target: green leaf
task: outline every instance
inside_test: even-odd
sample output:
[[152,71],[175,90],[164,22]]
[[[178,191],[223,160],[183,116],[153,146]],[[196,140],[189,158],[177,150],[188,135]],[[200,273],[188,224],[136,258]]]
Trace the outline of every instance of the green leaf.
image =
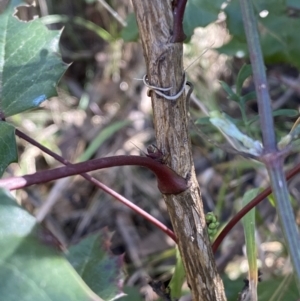
[[276,300],[280,301],[293,300],[297,300],[299,297],[299,291],[297,288],[297,284],[296,282],[293,274],[290,274],[283,277],[281,277],[265,281],[262,281],[258,286],[259,301],[265,301]]
[[127,26],[123,28],[121,32],[121,36],[125,42],[133,41],[137,41],[139,35],[137,23],[136,18],[134,13],[132,13],[128,15],[126,20],[127,24]]
[[58,251],[51,243],[53,239],[48,239],[52,236],[36,224],[35,218],[31,216],[28,212],[18,205],[8,191],[0,188],[0,246],[1,250],[0,257],[0,292],[1,300],[10,301],[22,300],[23,301],[79,301],[101,301],[102,299],[95,295],[86,285],[64,257]]
[[57,23],[63,23],[72,22],[77,25],[81,26],[93,32],[99,36],[99,37],[108,42],[110,42],[114,40],[111,34],[101,27],[94,23],[90,21],[80,17],[69,17],[65,15],[48,15],[40,19],[43,24],[47,25]]
[[[246,250],[249,267],[249,287],[250,293],[252,297],[251,300],[257,300],[257,288],[258,280],[257,257],[257,251],[255,239],[255,208],[253,208],[243,217],[242,221],[244,229],[245,238],[246,246]],[[248,191],[244,194],[242,202],[244,207],[253,199],[259,194],[261,188],[255,188],[257,189],[252,189]]]
[[[296,28],[300,28],[300,18],[289,13],[289,7],[299,8],[299,0],[293,0],[288,1],[282,0],[258,0],[254,2],[257,21],[259,25],[261,44],[265,61],[267,64],[276,63],[288,63],[300,68],[300,58],[299,54],[300,50],[300,42]],[[218,51],[229,55],[235,55],[238,57],[243,57],[248,56],[247,47],[239,1],[237,0],[231,0],[228,4],[224,11],[226,15],[226,20],[227,28],[232,36],[232,38],[228,44],[222,46]],[[265,10],[268,14],[262,17],[260,13]]]
[[[272,112],[272,115],[275,117],[279,116],[294,117],[298,116],[299,114],[297,110],[289,109],[280,109]],[[250,124],[260,119],[258,115],[253,117],[249,120],[249,124]]]
[[228,99],[232,100],[239,103],[240,101],[240,100],[237,94],[234,92],[233,91],[229,85],[225,82],[224,81],[220,81],[220,83],[222,87],[226,92],[228,96]]
[[182,295],[182,286],[184,282],[185,278],[185,271],[184,269],[182,260],[178,247],[176,247],[176,261],[175,270],[168,287],[170,289],[170,293],[172,300],[179,300],[179,299]]
[[298,0],[287,0],[286,2],[288,7],[289,7],[300,10],[300,1]]
[[78,162],[86,161],[90,159],[99,148],[102,144],[102,143],[113,135],[118,131],[127,125],[131,123],[131,121],[129,120],[122,120],[124,121],[119,121],[112,124],[101,130],[99,133],[81,156],[79,157]]
[[219,0],[212,1],[210,0],[188,0],[185,11],[184,19],[183,23],[184,31],[188,38],[191,37],[196,27],[204,27],[217,19],[220,12],[221,4],[222,6],[223,1]]
[[112,255],[107,247],[110,243],[110,238],[108,238],[104,230],[102,233],[89,236],[76,245],[70,247],[67,257],[73,266],[89,287],[106,301],[112,300],[118,296],[123,296],[122,288],[123,276],[121,270],[123,263],[123,256],[116,256]]
[[255,156],[260,155],[262,151],[262,146],[260,141],[254,140],[250,137],[244,134],[237,128],[235,124],[230,121],[226,116],[226,115],[217,111],[210,111],[210,121],[214,126],[218,128],[221,133],[226,137],[232,138],[234,139],[230,139],[234,146],[237,150],[249,153]]
[[276,110],[272,112],[273,117],[278,116],[295,117],[299,115],[299,112],[297,110],[291,109],[278,109],[280,110]]
[[144,298],[142,298],[141,294],[138,289],[137,287],[132,287],[126,286],[128,287],[124,287],[124,293],[127,295],[117,299],[120,301],[144,301]]
[[236,86],[236,94],[239,96],[241,96],[241,93],[243,85],[246,79],[251,75],[252,75],[252,69],[251,65],[248,65],[244,64],[240,70],[237,77]]
[[229,56],[235,56],[239,58],[244,58],[248,56],[248,50],[246,41],[242,40],[240,40],[237,38],[233,36],[231,40],[226,44],[216,49],[218,51]]
[[195,122],[195,124],[205,125],[209,125],[211,124],[210,121],[210,117],[200,117],[202,118],[198,118]]
[[240,4],[238,0],[233,0],[228,3],[228,4],[224,10],[224,11],[226,15],[226,20],[227,28],[232,36],[233,36],[237,39],[238,39],[242,42],[246,42],[246,39],[244,29],[243,20],[240,8]]
[[247,94],[241,97],[241,102],[244,103],[251,100],[255,100],[256,98],[256,93],[257,92],[253,91],[251,92],[250,92]]
[[0,113],[6,117],[37,107],[42,102],[48,98],[57,95],[55,87],[58,81],[68,66],[63,63],[59,54],[59,49],[58,45],[61,31],[50,31],[43,25],[39,19],[28,22],[22,22],[13,16],[14,10],[12,4],[0,15]]
[[[292,274],[282,277],[278,277],[265,280],[259,283],[258,288],[258,293],[259,301],[290,301],[295,300],[295,301],[299,299],[299,293],[297,287],[296,282]],[[227,275],[223,275],[222,278],[224,285],[226,291],[227,301],[237,301],[237,296],[240,291],[244,285],[244,282],[242,278],[235,280],[230,280]]]
[[2,121],[0,121],[0,177],[2,176],[4,171],[10,163],[15,162],[17,162],[18,156],[17,151],[17,147],[15,137],[15,128],[11,125],[6,122]]

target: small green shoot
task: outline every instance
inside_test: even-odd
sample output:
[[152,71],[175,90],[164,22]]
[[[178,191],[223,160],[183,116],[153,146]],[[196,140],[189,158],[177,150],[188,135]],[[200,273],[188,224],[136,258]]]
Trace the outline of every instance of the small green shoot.
[[[244,230],[246,245],[247,256],[249,268],[249,292],[251,297],[250,300],[257,301],[257,287],[258,281],[257,258],[257,250],[255,240],[255,208],[246,213],[242,220]],[[245,207],[251,200],[257,196],[260,190],[259,188],[255,188],[257,189],[252,189],[246,192],[243,198],[242,203]]]
[[184,269],[182,260],[178,247],[176,247],[176,263],[174,273],[168,286],[169,290],[170,290],[170,294],[172,301],[176,301],[179,300],[182,295],[182,286],[184,282],[185,278],[185,271]]

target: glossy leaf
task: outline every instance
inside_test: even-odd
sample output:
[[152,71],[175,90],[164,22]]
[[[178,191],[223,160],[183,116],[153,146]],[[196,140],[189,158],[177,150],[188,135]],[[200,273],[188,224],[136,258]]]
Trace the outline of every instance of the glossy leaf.
[[89,287],[106,301],[112,300],[116,298],[124,295],[122,290],[123,276],[121,270],[123,263],[123,256],[116,256],[112,255],[108,248],[110,242],[110,238],[106,238],[107,234],[104,230],[102,233],[89,236],[76,245],[70,247],[67,257],[73,266]]
[[6,122],[2,121],[0,121],[0,178],[3,174],[3,173],[9,164],[13,162],[17,162],[18,156],[17,151],[17,147],[15,137],[15,128],[11,125]]
[[52,236],[39,226],[38,226],[34,217],[16,203],[16,202],[7,190],[0,189],[0,246],[1,250],[0,255],[0,292],[1,300],[10,301],[20,300],[25,301],[33,301],[37,300],[42,301],[101,301],[102,299],[94,294],[86,285],[68,262],[52,244],[56,240],[53,240]]
[[13,16],[14,10],[13,4],[19,5],[20,1],[12,1],[5,11],[0,14],[0,72],[1,76],[0,81],[0,113],[6,117],[37,107],[45,100],[57,94],[55,86],[68,66],[63,63],[59,54],[59,49],[58,45],[61,31],[50,31],[43,25],[39,19],[28,22],[23,22]]

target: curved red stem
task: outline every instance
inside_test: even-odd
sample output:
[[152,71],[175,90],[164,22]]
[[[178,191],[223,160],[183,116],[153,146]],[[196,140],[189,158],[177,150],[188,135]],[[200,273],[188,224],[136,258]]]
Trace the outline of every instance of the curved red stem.
[[[171,238],[177,244],[177,239],[173,231],[151,215],[118,193],[104,184],[99,181],[88,174],[82,172],[81,176],[101,189],[125,205],[138,214],[142,216],[147,220],[157,227]],[[17,136],[18,136],[33,145],[37,147],[46,153],[65,165],[71,165],[71,163],[65,159],[44,146],[39,143],[24,133],[17,129],[15,132]]]
[[148,168],[156,175],[159,189],[163,194],[178,194],[186,190],[189,186],[186,179],[180,176],[173,170],[166,165],[164,165],[148,157],[134,156],[114,156],[110,157],[106,157],[75,164],[71,164],[66,166],[44,171],[40,171],[33,174],[17,177],[8,178],[0,180],[0,187],[4,187],[10,190],[13,190],[30,186],[35,184],[39,184],[62,178],[95,170],[119,166],[140,166]]
[[[216,240],[214,242],[212,246],[213,252],[215,253],[225,237],[228,233],[241,219],[246,214],[253,208],[257,205],[269,195],[271,194],[272,190],[270,186],[267,188],[261,193],[257,196],[234,216],[224,228],[218,236]],[[289,180],[298,173],[299,173],[300,169],[300,164],[298,164],[288,172],[286,174],[286,180]]]

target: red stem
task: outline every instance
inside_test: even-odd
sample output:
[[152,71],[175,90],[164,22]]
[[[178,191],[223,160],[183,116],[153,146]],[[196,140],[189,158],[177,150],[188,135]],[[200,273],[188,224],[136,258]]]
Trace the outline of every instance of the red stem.
[[95,170],[119,166],[124,166],[128,165],[133,166],[140,166],[148,168],[156,175],[159,189],[163,194],[178,194],[186,190],[189,186],[187,180],[177,174],[177,173],[167,166],[147,157],[135,156],[111,156],[113,157],[108,157],[91,160],[82,163],[72,164],[66,166],[44,171],[40,171],[33,174],[19,177],[13,177],[0,180],[0,187],[4,187],[10,190],[13,190],[30,186],[35,184],[39,184],[62,178]]
[[[229,222],[224,228],[214,242],[212,246],[213,252],[216,253],[216,252],[223,240],[229,232],[249,211],[257,205],[269,195],[273,192],[270,186],[257,196],[249,203],[238,212]],[[299,173],[300,169],[300,164],[298,164],[288,172],[286,174],[286,180],[289,180],[297,174]]]
[[[151,215],[133,203],[104,184],[99,181],[88,174],[82,172],[81,176],[101,189],[131,209],[138,214],[142,216],[165,233],[172,239],[177,243],[176,237],[173,231],[172,231],[166,226]],[[65,159],[39,143],[24,133],[16,129],[15,133],[18,136],[33,145],[37,147],[49,155],[65,165],[73,165]]]
[[186,38],[186,36],[183,29],[183,23],[184,13],[187,1],[188,0],[173,0],[173,34],[172,36],[171,43],[183,43]]

